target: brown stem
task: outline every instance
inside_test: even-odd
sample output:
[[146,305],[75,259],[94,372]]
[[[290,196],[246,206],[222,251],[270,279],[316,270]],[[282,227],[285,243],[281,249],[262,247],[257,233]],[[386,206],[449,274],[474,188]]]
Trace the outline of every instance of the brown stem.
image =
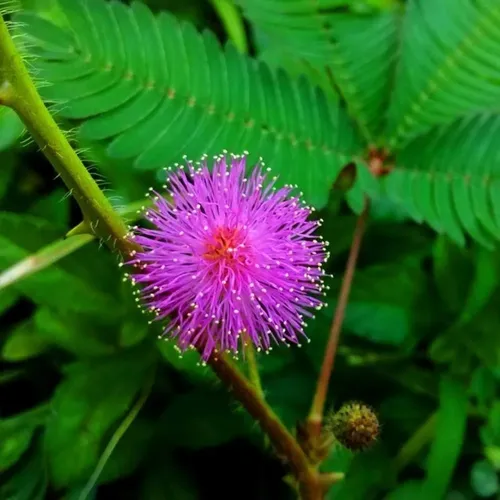
[[325,403],[330,379],[333,368],[342,325],[344,318],[361,244],[365,229],[369,211],[369,201],[365,199],[365,204],[362,212],[358,218],[339,295],[338,301],[333,320],[321,370],[318,378],[316,390],[310,412],[307,421],[307,426],[308,434],[312,437],[316,437],[320,435]]
[[323,490],[318,474],[310,464],[306,456],[294,437],[283,424],[278,417],[259,395],[257,390],[232,364],[225,356],[212,357],[207,362],[218,377],[232,392],[254,419],[258,422],[262,429],[269,437],[277,452],[286,458],[294,476],[300,484],[301,499],[306,500],[321,500],[323,496]]

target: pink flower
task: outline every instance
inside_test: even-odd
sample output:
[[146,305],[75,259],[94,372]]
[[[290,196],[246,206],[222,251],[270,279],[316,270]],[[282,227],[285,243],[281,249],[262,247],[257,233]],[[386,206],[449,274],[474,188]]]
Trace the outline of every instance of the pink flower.
[[163,334],[176,339],[180,351],[194,346],[202,351],[204,360],[208,359],[214,350],[238,352],[242,342],[252,341],[258,349],[270,350],[272,342],[297,343],[304,334],[305,318],[313,316],[311,309],[321,309],[325,274],[322,266],[328,256],[322,238],[314,235],[319,221],[309,220],[312,209],[301,203],[298,196],[291,196],[293,188],[288,186],[278,189],[273,186],[277,178],[268,181],[261,162],[245,177],[246,156],[232,156],[229,163],[225,156],[216,157],[211,172],[205,158],[195,166],[190,162],[174,171],[168,169],[167,189],[171,191],[171,200],[155,194],[155,208],[147,211],[146,216],[153,228],[135,228],[134,240],[143,247],[143,251],[135,253],[127,264],[135,266],[133,281],[141,285],[140,292],[143,301],[160,321],[170,317]]

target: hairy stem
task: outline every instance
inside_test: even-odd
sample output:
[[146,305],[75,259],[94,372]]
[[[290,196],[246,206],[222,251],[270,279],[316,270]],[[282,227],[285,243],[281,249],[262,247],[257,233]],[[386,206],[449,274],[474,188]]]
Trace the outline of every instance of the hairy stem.
[[125,223],[115,210],[91,176],[45,106],[12,39],[4,20],[0,17],[0,105],[8,106],[15,110],[22,120],[41,150],[56,170],[78,203],[92,233],[106,241],[109,246],[123,254],[135,249],[135,244],[126,239],[127,227]]
[[208,361],[208,363],[221,381],[227,386],[250,414],[259,424],[263,430],[269,437],[277,452],[287,460],[294,476],[301,485],[301,493],[304,500],[318,500],[323,498],[318,492],[320,483],[317,472],[311,466],[306,456],[294,437],[283,424],[278,417],[259,395],[256,389],[233,365],[224,355],[216,358],[212,356]]
[[258,394],[262,398],[264,398],[264,393],[263,391],[259,373],[258,364],[256,357],[255,349],[253,343],[248,339],[246,339],[244,345],[244,352],[246,359],[248,367],[248,375],[250,380],[254,386]]
[[311,436],[316,437],[320,435],[325,403],[330,379],[334,367],[334,363],[341,330],[355,271],[357,261],[361,246],[362,239],[364,234],[369,211],[369,202],[365,199],[365,205],[362,212],[358,218],[342,282],[337,305],[330,330],[330,334],[325,353],[323,362],[318,379],[315,393],[311,409],[308,417],[307,424],[308,432]]

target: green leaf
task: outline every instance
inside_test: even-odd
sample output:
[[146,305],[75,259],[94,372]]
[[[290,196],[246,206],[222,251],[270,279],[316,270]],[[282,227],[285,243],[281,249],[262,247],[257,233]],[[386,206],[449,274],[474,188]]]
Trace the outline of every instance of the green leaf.
[[133,293],[133,286],[127,281],[123,282],[120,291],[120,299],[126,313],[118,335],[118,342],[121,347],[130,347],[139,343],[148,335],[152,336],[156,334],[159,329],[159,325],[150,325],[147,314],[142,306],[138,306]]
[[[404,207],[415,221],[428,223],[435,231],[447,235],[460,245],[464,245],[466,233],[487,248],[492,248],[495,241],[499,239],[500,217],[499,163],[496,144],[500,142],[500,115],[491,113],[475,114],[446,126],[437,127],[405,145],[396,155],[394,169],[383,180],[383,187],[390,199]],[[442,8],[441,3],[435,7],[438,11]]]
[[471,486],[475,493],[480,497],[490,497],[499,491],[499,482],[497,473],[490,463],[485,460],[481,460],[474,463],[471,469]]
[[249,432],[245,419],[241,411],[237,412],[234,402],[227,393],[215,392],[205,389],[195,391],[178,397],[170,404],[162,416],[164,424],[162,434],[168,441],[173,446],[191,449],[197,449],[221,445]]
[[478,409],[488,413],[488,412],[494,401],[496,396],[496,380],[491,370],[484,366],[480,366],[473,372],[470,384],[469,391],[470,396],[474,398],[477,403]]
[[[279,349],[275,349],[271,352],[267,351],[266,352],[262,351],[256,354],[256,358],[260,374],[272,374],[281,372],[286,368],[291,366],[296,360],[296,350],[292,347],[288,349],[281,346]],[[246,366],[247,364],[246,360],[242,358],[242,364]]]
[[496,367],[500,361],[500,345],[494,332],[499,326],[496,312],[498,307],[496,296],[499,274],[497,253],[478,247],[460,249],[445,238],[438,238],[434,250],[434,273],[437,287],[440,292],[442,301],[454,318],[452,323],[447,319],[448,327],[431,345],[430,354],[434,361],[452,363],[456,372],[467,373],[476,357],[483,364],[491,368]]
[[498,315],[498,303],[495,301],[488,306],[478,317],[468,324],[453,326],[438,337],[431,346],[430,353],[432,360],[439,362],[450,362],[455,373],[469,374],[478,362],[492,369],[498,368],[500,361],[500,340],[496,334],[500,326],[500,319]]
[[49,308],[43,307],[38,309],[35,315],[35,322],[38,334],[44,342],[56,345],[78,356],[104,356],[114,353],[118,350],[116,333],[111,326],[97,322],[96,320],[77,313],[71,313],[57,312]]
[[349,250],[352,240],[352,236],[354,232],[356,224],[356,217],[352,215],[340,215],[329,213],[327,213],[324,223],[319,230],[320,233],[329,244],[328,250],[333,258]]
[[[397,147],[434,126],[449,124],[457,118],[496,108],[500,94],[498,82],[500,75],[495,48],[500,42],[500,32],[497,21],[500,14],[500,5],[494,0],[457,2],[453,0],[445,0],[438,2],[431,0],[407,1],[397,75],[389,115],[390,150]],[[453,164],[453,169],[457,169],[457,165]]]
[[[322,463],[321,468],[322,471],[329,472],[333,471],[347,474],[355,457],[354,453],[342,446],[336,445],[332,449],[326,460]],[[342,481],[341,482],[334,484],[329,490],[326,496],[326,500],[336,498],[337,493],[343,488]]]
[[292,428],[306,415],[310,405],[310,400],[306,395],[314,393],[315,383],[315,372],[306,366],[301,369],[296,364],[278,373],[262,373],[263,385],[266,399],[270,405],[287,427]]
[[438,411],[435,435],[427,461],[427,474],[422,486],[421,497],[427,500],[442,500],[450,484],[455,467],[459,458],[465,435],[467,420],[467,411],[468,403],[467,394],[463,387],[448,377],[443,377],[440,386],[440,406]]
[[126,319],[123,324],[120,331],[120,337],[119,342],[121,347],[130,347],[142,341],[148,334],[148,323],[143,316],[141,321],[133,319]]
[[261,156],[270,164],[282,183],[299,184],[309,202],[315,205],[326,204],[329,186],[339,171],[352,155],[360,150],[361,142],[353,125],[338,101],[328,100],[323,92],[314,88],[304,79],[295,82],[283,71],[272,71],[265,64],[240,54],[231,44],[222,49],[214,35],[206,31],[200,34],[189,23],[182,23],[164,11],[155,17],[144,4],[133,2],[130,7],[118,2],[59,0],[68,21],[67,26],[57,27],[31,14],[23,13],[16,17],[39,56],[33,63],[37,76],[52,84],[40,89],[46,99],[63,102],[59,116],[84,121],[79,129],[80,136],[88,140],[103,140],[108,144],[107,153],[114,158],[129,158],[137,169],[158,169],[176,161],[181,161],[184,153],[195,160],[204,153],[210,156],[226,149],[237,154],[249,150],[251,162]]
[[[390,438],[397,436],[401,440],[412,434],[429,416],[434,409],[434,402],[427,397],[420,396],[409,391],[405,392],[400,392],[385,399],[377,409],[379,413],[379,418],[385,428],[391,428]],[[386,436],[384,443],[389,439]],[[399,369],[397,375],[399,375]]]
[[[119,283],[118,278],[119,272],[112,256],[98,250],[96,246],[88,245],[50,267],[17,282],[13,285],[14,289],[27,296],[38,304],[50,306],[60,310],[67,310],[96,315],[106,319],[116,319],[123,313],[121,305],[116,299],[116,287]],[[48,222],[35,217],[8,212],[0,212],[0,269],[4,270],[43,247],[64,236],[64,232],[55,228]]]
[[[0,110],[0,152],[1,152],[9,148],[17,142],[20,138],[24,131],[24,127],[23,123],[16,113],[10,108],[1,105]],[[5,167],[2,163],[2,169]]]
[[73,486],[69,488],[63,498],[63,500],[82,500],[82,492],[85,491],[85,500],[95,500],[96,496],[97,487],[88,492],[84,489],[86,485],[78,486]]
[[[344,322],[345,331],[381,344],[394,345],[401,345],[414,330],[416,325],[425,320],[425,316],[418,310],[417,305],[424,297],[424,292],[427,288],[426,278],[418,263],[409,262],[392,265],[383,265],[373,266],[357,272],[354,280]],[[331,318],[335,307],[341,283],[340,277],[336,277],[328,293],[329,299],[329,307],[318,314]]]
[[46,219],[61,229],[65,229],[69,227],[70,206],[67,191],[61,188],[55,190],[46,196],[38,199],[28,212],[40,218]]
[[360,265],[367,266],[387,264],[404,264],[406,260],[410,265],[412,260],[422,259],[431,256],[434,238],[431,232],[419,226],[407,224],[403,225],[392,222],[373,222],[368,225],[360,253]]
[[48,484],[46,470],[43,453],[39,449],[38,445],[35,450],[31,454],[26,464],[24,465],[11,476],[0,482],[0,498],[12,500],[45,500],[45,495]]
[[[394,263],[408,258],[425,257],[430,255],[435,236],[431,231],[424,227],[413,224],[405,224],[397,223],[393,220],[375,220],[370,209],[370,218],[368,222],[360,253],[360,262],[363,266],[386,263]],[[320,233],[329,244],[328,250],[332,259],[349,251],[356,224],[357,217],[353,215],[339,215],[328,210],[325,215],[325,220],[320,229]],[[384,244],[379,243],[384,240]]]
[[0,419],[0,472],[3,472],[16,463],[19,459],[29,447],[34,433],[37,428],[45,423],[49,415],[50,410],[48,406],[41,406],[39,407],[18,415],[4,419]]
[[445,237],[440,237],[436,239],[433,251],[433,267],[435,283],[441,299],[451,313],[458,315],[463,308],[470,288],[473,277],[474,269],[474,264],[470,250],[461,248],[451,242],[449,238]]
[[[17,165],[17,160],[16,156],[13,152],[9,151],[10,152],[0,152],[0,166],[1,164],[0,173],[0,201],[7,195],[10,186],[14,176],[15,169]],[[2,109],[9,109],[7,108],[0,108],[0,114]],[[1,130],[0,132],[0,142],[1,140]]]
[[329,493],[326,499],[337,500],[365,500],[369,494],[369,492],[382,485],[389,469],[389,461],[386,453],[382,448],[378,447],[362,454],[355,455],[347,471],[346,478],[333,488]]
[[58,4],[58,0],[19,0],[23,10],[35,11],[41,15],[45,18],[53,20],[58,19],[62,20],[64,17],[61,12]]
[[134,349],[120,355],[99,360],[75,363],[68,368],[64,380],[57,388],[52,403],[54,415],[47,423],[44,439],[45,450],[53,483],[57,487],[66,486],[88,478],[101,453],[105,437],[112,427],[129,408],[151,370],[153,359],[150,351],[143,349]]
[[110,200],[116,208],[126,204],[133,203],[144,198],[150,187],[156,183],[155,172],[148,170],[144,171],[131,168],[131,164],[130,159],[122,158],[114,158],[109,155],[107,151],[107,143],[103,141],[98,141],[88,140],[83,137],[79,137],[79,145],[82,150],[82,156],[93,165],[97,167],[100,174],[104,175],[107,181],[109,182],[113,192],[113,198]]
[[376,198],[371,198],[370,215],[373,220],[389,222],[403,222],[409,218],[409,214],[405,207],[396,203],[388,197],[383,192]]
[[258,58],[274,69],[282,68],[290,75],[295,78],[305,76],[311,82],[318,86],[324,91],[326,95],[333,99],[338,99],[338,92],[332,87],[326,67],[312,65],[302,57],[285,46],[275,42],[275,40],[269,38],[259,27],[252,24],[252,30],[254,42],[258,53]]
[[151,443],[153,437],[154,427],[153,422],[139,419],[136,419],[120,440],[106,464],[98,480],[98,484],[109,483],[116,480],[130,475],[135,471],[148,455],[148,449]]
[[162,356],[168,363],[170,365],[194,380],[216,380],[216,377],[210,368],[206,366],[202,366],[199,353],[194,350],[188,350],[183,353],[182,354],[176,346],[175,341],[165,338],[157,342],[157,346]]
[[389,494],[384,500],[420,500],[422,499],[421,495],[422,485],[421,481],[407,481],[398,487]]
[[458,322],[460,324],[466,324],[474,319],[476,315],[485,308],[492,298],[493,294],[498,289],[498,278],[500,275],[500,270],[498,261],[499,253],[489,251],[483,248],[478,248],[474,257],[474,274],[466,302],[461,312]]
[[[487,424],[482,426],[480,432],[481,441],[486,448],[492,449],[496,449],[500,450],[500,401],[496,400],[493,404],[489,412]],[[498,463],[500,469],[500,459]]]
[[370,141],[378,139],[389,100],[391,82],[396,56],[400,16],[398,9],[390,9],[383,12],[374,12],[363,15],[343,12],[341,7],[350,2],[332,0],[320,3],[307,0],[301,0],[290,2],[279,0],[239,0],[248,19],[267,35],[268,46],[289,52],[299,59],[303,59],[316,70],[323,72],[326,65],[326,71],[330,80],[347,102],[351,114],[356,120],[366,139]]
[[1,290],[0,295],[0,315],[7,311],[10,307],[16,303],[19,298],[19,293],[10,288],[6,290]]
[[2,348],[1,356],[5,361],[13,362],[25,360],[40,355],[46,351],[48,344],[45,339],[41,336],[37,330],[33,320],[31,319],[22,323],[12,330],[6,340]]
[[491,464],[493,468],[497,471],[500,469],[500,447],[486,447],[484,451],[484,453],[488,460]]

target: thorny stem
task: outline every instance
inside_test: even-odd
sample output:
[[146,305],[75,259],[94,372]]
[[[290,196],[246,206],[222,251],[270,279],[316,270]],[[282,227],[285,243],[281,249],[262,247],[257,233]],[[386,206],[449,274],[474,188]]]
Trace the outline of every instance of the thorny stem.
[[[278,453],[285,457],[294,475],[298,482],[302,500],[323,500],[325,489],[333,483],[325,485],[325,478],[314,469],[297,441],[272,410],[259,395],[257,390],[233,365],[223,354],[217,357],[212,356],[207,362],[218,377],[232,392],[252,417],[256,420],[267,435]],[[337,481],[342,477],[334,476]]]
[[0,104],[10,107],[18,114],[44,154],[56,170],[80,206],[84,218],[95,235],[101,238],[112,248],[123,254],[128,253],[136,248],[135,244],[126,238],[127,226],[93,179],[73,149],[44,104],[11,37],[4,19],[0,16]]
[[318,437],[321,431],[324,408],[330,379],[334,364],[339,338],[354,275],[357,261],[361,246],[362,239],[364,234],[369,211],[369,201],[365,198],[365,204],[362,212],[358,218],[340,291],[337,305],[331,327],[330,334],[325,353],[323,363],[321,368],[313,401],[307,421],[307,426],[308,434],[312,437]]

